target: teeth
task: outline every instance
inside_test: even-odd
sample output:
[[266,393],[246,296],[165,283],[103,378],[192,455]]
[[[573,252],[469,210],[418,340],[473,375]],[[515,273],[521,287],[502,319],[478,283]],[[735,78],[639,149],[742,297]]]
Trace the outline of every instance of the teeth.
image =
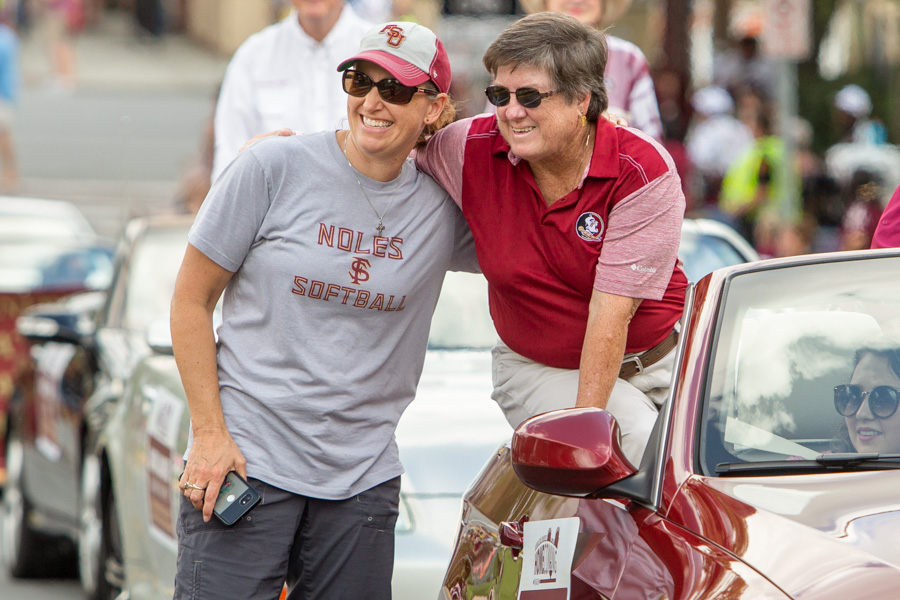
[[385,128],[390,127],[392,123],[388,121],[383,121],[371,119],[364,116],[362,118],[364,125],[372,127]]
[[512,128],[513,133],[526,133],[534,129],[533,125],[532,127],[518,128]]

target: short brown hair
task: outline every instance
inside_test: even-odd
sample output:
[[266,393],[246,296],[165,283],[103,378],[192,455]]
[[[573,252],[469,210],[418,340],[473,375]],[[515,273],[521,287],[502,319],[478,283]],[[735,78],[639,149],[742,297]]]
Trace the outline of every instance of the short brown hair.
[[567,101],[572,102],[587,93],[592,95],[586,117],[594,123],[608,107],[608,98],[604,80],[604,74],[608,58],[608,49],[604,33],[571,17],[557,13],[543,12],[529,15],[515,22],[502,32],[489,47],[483,57],[483,65],[494,77],[501,67],[529,66],[542,69],[549,74],[552,85]]

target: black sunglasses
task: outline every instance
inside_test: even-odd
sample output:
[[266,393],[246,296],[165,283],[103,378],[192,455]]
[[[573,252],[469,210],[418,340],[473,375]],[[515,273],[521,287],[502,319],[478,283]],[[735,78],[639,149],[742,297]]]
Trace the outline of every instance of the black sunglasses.
[[432,95],[438,95],[436,91],[425,88],[404,85],[397,79],[389,78],[374,82],[366,73],[349,69],[343,72],[343,88],[346,93],[355,97],[365,97],[374,85],[377,89],[382,99],[393,104],[409,104],[417,92]]
[[535,108],[539,106],[544,98],[550,97],[558,91],[554,90],[542,93],[533,88],[521,88],[511,92],[508,88],[501,86],[493,85],[487,87],[485,91],[488,101],[495,106],[501,107],[505,106],[509,103],[512,93],[514,93],[519,104],[526,108]]
[[900,390],[890,386],[879,386],[866,393],[859,385],[843,384],[834,387],[834,401],[836,410],[843,416],[850,417],[856,415],[864,399],[868,396],[869,407],[873,415],[884,420],[891,416],[897,411],[900,400]]

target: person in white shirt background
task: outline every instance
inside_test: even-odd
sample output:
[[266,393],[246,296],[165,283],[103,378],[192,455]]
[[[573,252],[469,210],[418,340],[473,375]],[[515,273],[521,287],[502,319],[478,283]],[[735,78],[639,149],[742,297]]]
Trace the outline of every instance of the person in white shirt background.
[[236,51],[226,70],[216,108],[214,122],[215,146],[211,182],[215,180],[247,141],[258,134],[283,128],[306,132],[340,128],[341,122],[346,119],[346,98],[340,86],[335,84],[334,65],[357,50],[360,40],[372,24],[359,17],[345,0],[291,0],[292,10],[286,18],[251,36]]
[[717,204],[722,181],[733,161],[753,144],[754,137],[749,128],[734,116],[735,104],[730,94],[723,88],[716,86],[706,86],[694,92],[690,99],[694,114],[686,138],[686,151],[693,167],[692,196],[699,199],[699,208],[712,211]]

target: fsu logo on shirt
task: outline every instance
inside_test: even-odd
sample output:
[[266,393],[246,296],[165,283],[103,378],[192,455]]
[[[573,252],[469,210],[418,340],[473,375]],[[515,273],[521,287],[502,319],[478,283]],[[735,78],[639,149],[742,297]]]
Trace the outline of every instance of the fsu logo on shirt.
[[576,233],[582,239],[589,242],[601,242],[605,227],[602,219],[597,213],[591,212],[587,212],[580,215],[576,223]]

